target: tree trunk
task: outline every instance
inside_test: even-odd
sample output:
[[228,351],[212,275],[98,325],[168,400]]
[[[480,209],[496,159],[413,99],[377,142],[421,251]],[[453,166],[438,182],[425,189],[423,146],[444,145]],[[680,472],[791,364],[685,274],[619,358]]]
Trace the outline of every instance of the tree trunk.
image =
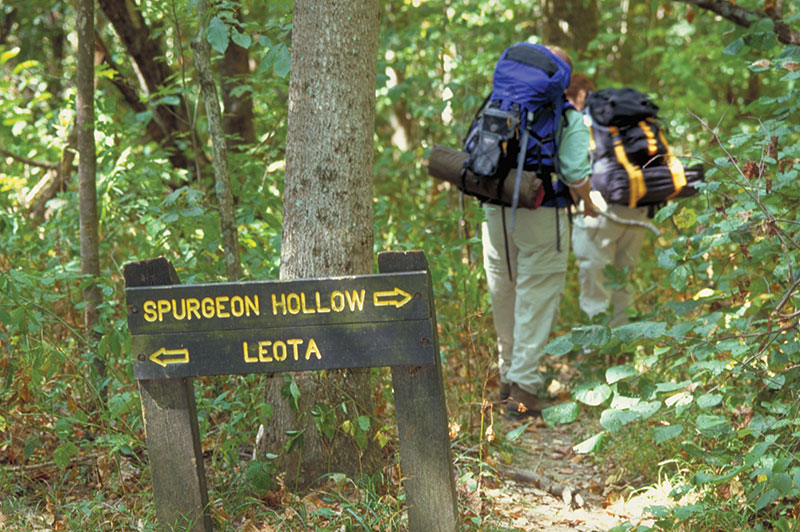
[[596,37],[599,27],[598,18],[599,14],[596,0],[543,0],[542,5],[542,16],[539,22],[541,34],[544,44],[553,44],[580,55],[585,52],[590,42]]
[[[76,109],[77,142],[79,157],[79,201],[81,273],[89,278],[82,293],[86,304],[84,315],[87,338],[95,336],[93,329],[98,322],[98,307],[101,302],[101,294],[98,282],[100,272],[99,263],[98,211],[96,185],[96,157],[94,135],[94,0],[79,0],[77,22],[78,30],[78,58]],[[102,358],[97,356],[91,361],[98,374],[98,383],[104,380],[105,364]]]
[[[294,8],[281,263],[281,279],[371,273],[373,263],[372,192],[373,143],[379,14],[378,0],[355,0],[348,2],[297,0]],[[260,427],[256,454],[263,456],[267,452],[278,454],[288,441],[287,431],[301,431],[303,443],[283,457],[287,486],[297,489],[306,487],[326,473],[335,471],[354,476],[375,472],[381,463],[380,451],[374,441],[375,422],[371,423],[361,447],[342,428],[344,410],[348,419],[372,415],[373,403],[368,370],[293,374],[300,391],[299,406],[295,413],[281,394],[285,377],[276,376],[268,380],[266,398],[276,412],[268,425]],[[327,404],[339,418],[330,425],[336,432],[329,438],[321,435],[310,412],[317,405],[323,410]],[[346,409],[337,407],[344,402]]]
[[220,220],[221,232],[227,276],[229,281],[237,281],[242,277],[237,228],[235,218],[232,191],[231,193],[229,168],[227,162],[227,150],[215,81],[213,77],[209,56],[209,46],[205,36],[205,14],[208,10],[207,0],[199,0],[198,9],[200,14],[201,26],[197,37],[192,43],[197,73],[206,110],[210,136],[212,144],[215,184]]

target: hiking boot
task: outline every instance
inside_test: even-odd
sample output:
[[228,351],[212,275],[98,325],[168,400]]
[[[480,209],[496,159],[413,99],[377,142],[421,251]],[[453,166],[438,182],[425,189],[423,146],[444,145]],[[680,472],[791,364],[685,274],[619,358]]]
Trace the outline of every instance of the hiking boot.
[[530,393],[522,389],[514,383],[511,387],[507,405],[507,413],[516,417],[520,417],[540,415],[542,410],[553,405],[550,400]]
[[498,402],[506,402],[510,395],[511,387],[511,383],[501,382],[498,395]]

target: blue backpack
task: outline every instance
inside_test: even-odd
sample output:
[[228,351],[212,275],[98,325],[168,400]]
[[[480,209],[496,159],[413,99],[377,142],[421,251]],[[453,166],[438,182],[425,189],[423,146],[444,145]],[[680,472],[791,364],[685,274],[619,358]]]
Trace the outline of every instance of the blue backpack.
[[533,171],[542,179],[545,191],[542,205],[553,207],[567,207],[571,201],[567,188],[558,180],[552,181],[552,173],[558,173],[557,152],[557,137],[561,118],[568,105],[564,93],[569,84],[572,70],[567,63],[543,45],[522,42],[507,48],[498,59],[494,72],[492,91],[478,110],[462,147],[469,155],[464,165],[464,176],[467,169],[479,177],[497,179],[499,188],[503,186],[502,181],[512,168],[518,169],[512,203],[511,226],[513,230],[514,210],[517,206],[520,174],[523,169]]

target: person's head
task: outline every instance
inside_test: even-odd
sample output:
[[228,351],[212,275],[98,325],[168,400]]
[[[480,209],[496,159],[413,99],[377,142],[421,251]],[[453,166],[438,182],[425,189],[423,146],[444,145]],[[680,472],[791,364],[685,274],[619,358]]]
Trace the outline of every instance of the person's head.
[[582,111],[585,105],[588,94],[595,90],[595,84],[584,72],[574,72],[572,75],[570,84],[565,93],[568,100],[571,103],[580,111]]
[[573,62],[567,51],[558,46],[554,45],[545,45],[548,49],[567,63],[572,70],[573,66]]

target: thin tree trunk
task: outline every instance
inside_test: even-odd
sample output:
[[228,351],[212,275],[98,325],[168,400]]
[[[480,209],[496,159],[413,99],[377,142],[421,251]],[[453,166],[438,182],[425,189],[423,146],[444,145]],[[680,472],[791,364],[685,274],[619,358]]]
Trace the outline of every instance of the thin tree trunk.
[[[79,157],[79,197],[81,273],[90,278],[83,291],[83,296],[86,303],[84,318],[88,337],[94,337],[93,328],[98,322],[98,307],[101,302],[101,294],[98,282],[100,272],[99,261],[98,213],[96,183],[96,157],[94,135],[94,0],[79,0],[78,5],[78,59],[76,109],[77,142]],[[98,382],[102,382],[105,374],[105,362],[97,355],[92,361],[99,377]],[[99,390],[102,396],[105,390]]]
[[237,281],[242,277],[237,228],[234,211],[233,198],[230,186],[230,177],[227,159],[227,151],[225,135],[223,128],[216,85],[212,74],[209,56],[209,46],[205,38],[205,15],[208,10],[208,1],[200,0],[198,6],[200,17],[200,30],[196,39],[192,42],[197,72],[206,109],[213,154],[213,163],[215,178],[215,188],[219,207],[220,221],[227,277],[231,281]]
[[[281,264],[281,279],[371,273],[373,261],[372,207],[372,169],[379,12],[378,0],[353,0],[349,2],[297,0],[294,9]],[[279,376],[268,379],[266,398],[276,412],[269,424],[259,429],[257,455],[264,456],[268,451],[278,455],[288,441],[287,430],[302,435],[302,444],[283,457],[287,485],[292,488],[304,488],[328,472],[339,471],[355,477],[376,471],[382,459],[374,439],[375,422],[371,423],[362,448],[341,429],[344,419],[342,402],[353,427],[356,416],[372,416],[373,403],[368,370],[295,374],[294,378],[300,390],[300,406],[294,413],[281,393],[285,379]],[[338,417],[331,425],[335,432],[331,438],[323,436],[315,426],[311,411],[316,406],[328,409]]]

